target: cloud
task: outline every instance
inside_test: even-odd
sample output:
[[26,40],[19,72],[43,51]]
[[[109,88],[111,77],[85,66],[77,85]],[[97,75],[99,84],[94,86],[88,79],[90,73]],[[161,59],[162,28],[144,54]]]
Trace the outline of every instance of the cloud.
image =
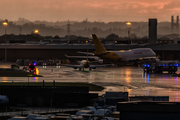
[[179,14],[180,6],[180,0],[152,0],[150,1],[138,0],[90,0],[92,1],[86,0],[28,0],[4,0],[0,5],[0,13],[2,18],[16,19],[20,17],[24,17],[31,20],[38,20],[36,19],[43,20],[55,21],[59,20],[59,21],[68,19],[81,21],[86,18],[88,18],[91,20],[96,20],[101,19],[107,21],[122,21],[131,19],[135,21],[139,21],[146,20],[150,17],[156,17],[161,20],[167,20],[170,18],[171,14]]
[[180,0],[174,0],[170,2],[164,6],[164,9],[171,9],[180,8]]

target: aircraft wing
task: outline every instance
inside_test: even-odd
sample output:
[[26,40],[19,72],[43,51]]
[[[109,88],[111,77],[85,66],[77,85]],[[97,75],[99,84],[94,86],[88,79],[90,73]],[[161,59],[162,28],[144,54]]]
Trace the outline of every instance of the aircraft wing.
[[[64,55],[68,58],[79,58],[86,59],[87,57],[87,56],[72,56]],[[94,59],[92,58],[96,59],[100,57],[92,56],[88,56],[89,57],[87,58],[91,58]],[[87,53],[85,54],[87,55]]]
[[71,65],[65,64],[61,64],[62,66],[71,67],[75,69],[79,68],[83,68],[83,66],[81,65]]
[[125,59],[126,61],[133,60],[141,60],[154,58],[155,59],[160,59],[157,57],[136,57],[130,58],[131,57]]
[[111,66],[114,64],[108,64],[106,65],[90,65],[89,68],[93,69],[102,67]]
[[156,58],[158,59],[158,57],[154,56],[156,57],[143,57],[139,59],[145,59]]
[[94,53],[81,52],[79,50],[77,53],[83,54],[88,55],[86,54],[93,56],[94,56]]
[[150,59],[156,59],[154,60],[159,61],[161,60],[157,57],[141,57],[143,58],[139,58],[139,60],[143,60]]

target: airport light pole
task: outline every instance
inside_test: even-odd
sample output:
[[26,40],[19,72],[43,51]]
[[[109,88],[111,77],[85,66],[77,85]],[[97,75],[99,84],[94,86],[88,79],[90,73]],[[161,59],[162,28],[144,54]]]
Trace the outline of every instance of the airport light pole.
[[34,33],[38,34],[39,32],[39,30],[35,30]]
[[34,32],[36,35],[35,36],[38,41],[39,41],[39,35],[38,37],[39,30],[36,29]]
[[126,23],[128,26],[128,48],[129,50],[129,46],[130,36],[130,30],[131,22],[126,22]]
[[6,28],[8,24],[6,21],[4,22],[3,23],[4,27],[5,25],[5,63],[7,60],[7,54],[6,41]]

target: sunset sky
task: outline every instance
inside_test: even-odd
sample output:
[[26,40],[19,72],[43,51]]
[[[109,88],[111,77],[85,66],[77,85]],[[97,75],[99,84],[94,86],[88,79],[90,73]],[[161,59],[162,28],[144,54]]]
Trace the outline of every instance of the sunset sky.
[[64,21],[69,19],[71,21],[84,21],[87,17],[89,21],[102,21],[106,22],[117,21],[148,21],[148,18],[157,18],[159,22],[160,21],[170,21],[171,19],[171,15],[175,16],[180,15],[180,0],[0,0],[1,1],[0,8],[0,19],[16,20],[20,17],[25,18],[32,21],[36,20],[57,21]]

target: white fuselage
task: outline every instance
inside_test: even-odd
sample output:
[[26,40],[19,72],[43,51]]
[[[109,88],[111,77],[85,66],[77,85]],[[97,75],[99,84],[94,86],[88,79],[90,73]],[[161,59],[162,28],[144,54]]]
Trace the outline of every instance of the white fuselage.
[[153,50],[149,48],[138,48],[136,49],[127,50],[113,51],[108,51],[105,53],[100,54],[96,55],[98,56],[102,59],[104,59],[108,61],[115,62],[115,63],[117,62],[128,61],[132,61],[140,59],[148,58],[152,58],[156,57],[156,53]]
[[113,51],[120,57],[118,58],[122,58],[120,59],[126,61],[140,59],[141,58],[152,57],[156,57],[156,54],[152,49],[148,48],[136,48],[138,49],[133,49],[125,51]]
[[80,62],[80,64],[83,68],[87,68],[91,65],[89,65],[89,61],[83,60]]

